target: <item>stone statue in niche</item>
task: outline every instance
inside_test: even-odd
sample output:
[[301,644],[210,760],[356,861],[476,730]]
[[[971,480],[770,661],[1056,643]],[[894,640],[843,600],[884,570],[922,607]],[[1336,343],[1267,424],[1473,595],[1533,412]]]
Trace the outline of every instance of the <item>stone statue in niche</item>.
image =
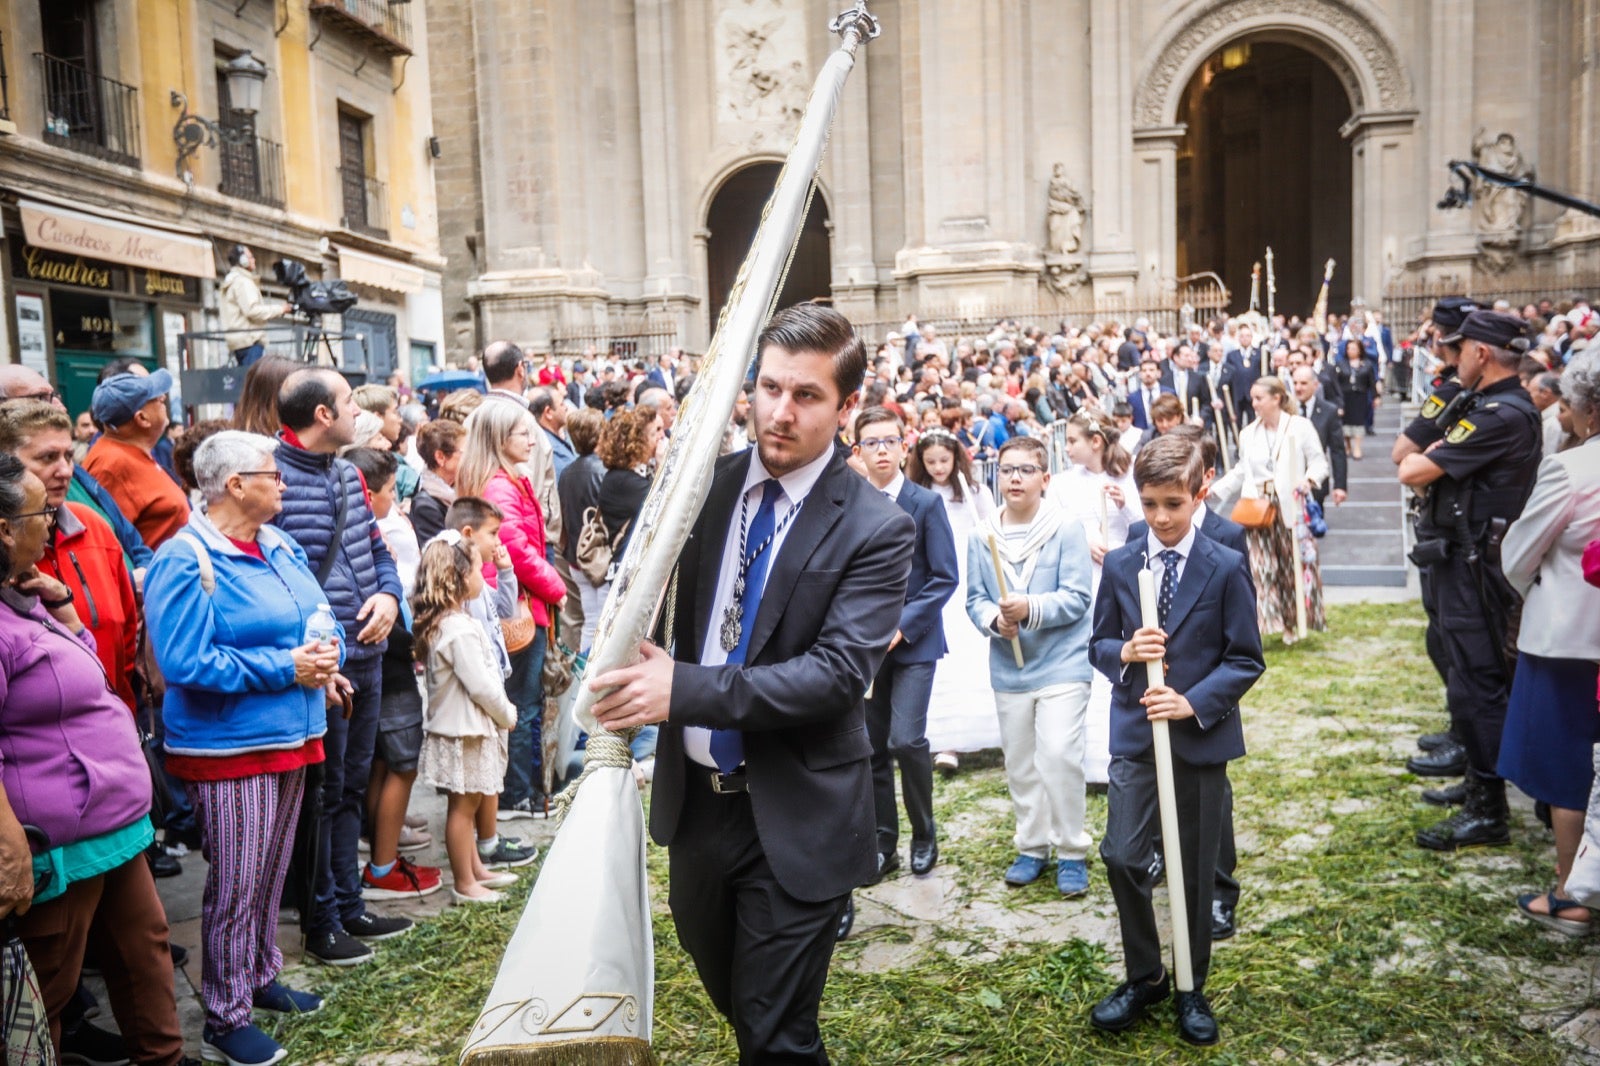
[[715,57],[718,69],[719,118],[749,127],[755,141],[773,140],[780,142],[792,135],[803,113],[808,85],[805,73],[805,26],[799,10],[775,0],[734,0],[723,5],[716,22]]
[[1082,245],[1082,233],[1086,212],[1085,204],[1081,195],[1065,177],[1064,164],[1057,162],[1054,166],[1048,188],[1047,250],[1058,255],[1071,256],[1079,252]]
[[[1483,264],[1493,272],[1502,272],[1512,265],[1520,248],[1529,200],[1526,192],[1479,179],[1473,191],[1475,220]],[[1479,166],[1517,178],[1533,178],[1534,172],[1521,153],[1512,134],[1502,131],[1491,141],[1485,129],[1480,128],[1473,141],[1473,159]]]

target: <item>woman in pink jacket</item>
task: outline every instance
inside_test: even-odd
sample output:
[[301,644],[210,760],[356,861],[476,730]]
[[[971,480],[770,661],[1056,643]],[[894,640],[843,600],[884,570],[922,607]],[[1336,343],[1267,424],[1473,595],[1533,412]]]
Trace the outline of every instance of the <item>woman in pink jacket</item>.
[[[513,401],[485,403],[469,417],[456,484],[457,497],[478,496],[494,504],[503,513],[499,537],[507,549],[525,602],[539,631],[531,645],[510,655],[512,671],[506,682],[507,694],[518,711],[518,722],[509,737],[509,759],[497,816],[502,820],[529,817],[548,803],[542,785],[542,727],[543,695],[541,681],[545,650],[545,634],[554,608],[564,599],[565,585],[552,563],[552,552],[546,543],[544,514],[523,465],[531,459],[538,427],[530,414]],[[485,578],[492,586],[497,579],[491,564],[485,564]]]

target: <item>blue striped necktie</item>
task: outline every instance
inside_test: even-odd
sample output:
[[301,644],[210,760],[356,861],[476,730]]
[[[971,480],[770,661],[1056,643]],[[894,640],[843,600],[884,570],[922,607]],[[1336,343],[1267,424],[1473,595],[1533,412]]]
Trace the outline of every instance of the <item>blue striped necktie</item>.
[[[773,553],[769,540],[775,531],[775,504],[783,489],[777,479],[769,479],[764,482],[761,501],[749,526],[741,548],[745,555],[745,577],[740,616],[741,634],[737,645],[727,656],[726,663],[739,666],[745,662],[763,589]],[[742,731],[729,729],[716,729],[711,732],[710,753],[719,770],[729,774],[744,761]]]

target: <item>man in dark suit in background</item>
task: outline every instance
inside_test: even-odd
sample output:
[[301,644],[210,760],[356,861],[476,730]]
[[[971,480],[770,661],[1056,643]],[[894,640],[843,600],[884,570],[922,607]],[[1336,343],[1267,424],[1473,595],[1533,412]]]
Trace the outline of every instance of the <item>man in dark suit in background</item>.
[[1331,482],[1334,504],[1342,504],[1347,497],[1348,460],[1340,411],[1335,403],[1317,398],[1319,384],[1316,373],[1308,367],[1302,366],[1293,371],[1292,385],[1294,393],[1301,406],[1301,412],[1312,422],[1328,454],[1332,472],[1332,477],[1312,493],[1320,506],[1327,498]]
[[1148,431],[1154,428],[1150,416],[1150,409],[1159,395],[1172,393],[1172,389],[1161,384],[1162,372],[1160,362],[1153,356],[1147,355],[1139,365],[1137,384],[1130,383],[1128,390],[1128,401],[1132,409],[1134,426],[1140,429]]
[[1215,412],[1212,406],[1213,395],[1209,376],[1200,370],[1198,356],[1194,348],[1187,342],[1179,342],[1171,357],[1162,367],[1161,386],[1178,397],[1183,406],[1186,419],[1198,413],[1205,429],[1209,430],[1214,426]]
[[916,876],[930,872],[938,857],[932,790],[932,759],[925,732],[937,661],[948,651],[942,624],[942,609],[960,582],[952,530],[940,496],[907,480],[901,470],[905,455],[904,426],[898,416],[882,406],[864,410],[857,418],[855,453],[864,464],[869,483],[913,518],[918,529],[906,597],[889,655],[875,678],[867,704],[867,726],[873,749],[872,766],[877,824],[879,878],[898,867],[898,809],[895,801],[894,766],[898,762],[906,813],[912,830],[911,869]]
[[713,1003],[735,1027],[742,1063],[827,1063],[817,1013],[834,944],[852,890],[876,873],[876,834],[864,696],[900,623],[915,536],[915,521],[849,468],[832,443],[852,411],[866,365],[866,352],[847,319],[824,305],[802,304],[778,312],[760,335],[754,401],[755,447],[719,460],[708,497],[680,557],[671,654],[643,644],[640,664],[595,678],[597,719],[611,730],[661,722],[651,809],[651,837],[670,851],[669,902],[679,934]]
[[1256,344],[1252,327],[1242,323],[1237,330],[1238,351],[1229,354],[1237,370],[1232,387],[1232,398],[1240,426],[1254,420],[1254,410],[1250,400],[1250,388],[1269,368],[1264,365],[1268,357],[1264,349]]

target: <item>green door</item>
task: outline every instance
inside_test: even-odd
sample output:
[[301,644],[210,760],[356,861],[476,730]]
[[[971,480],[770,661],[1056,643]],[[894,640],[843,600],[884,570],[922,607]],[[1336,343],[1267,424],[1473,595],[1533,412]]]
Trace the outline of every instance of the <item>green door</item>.
[[[120,357],[99,353],[64,350],[57,350],[55,358],[57,383],[56,387],[73,418],[89,407],[100,373],[105,366]],[[155,358],[140,358],[140,362],[153,372],[157,365]]]

